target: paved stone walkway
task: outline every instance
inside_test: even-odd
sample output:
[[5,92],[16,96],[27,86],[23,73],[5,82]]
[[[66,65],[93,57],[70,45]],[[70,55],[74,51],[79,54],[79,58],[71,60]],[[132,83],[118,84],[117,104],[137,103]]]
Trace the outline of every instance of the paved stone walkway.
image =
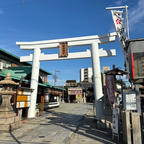
[[62,104],[59,108],[51,109],[47,112],[43,112],[41,116],[36,118],[37,119],[31,119],[23,123],[23,125],[21,128],[9,133],[1,132],[0,133],[0,144],[63,144],[68,143],[71,136],[76,130],[76,129],[80,124],[83,118],[83,115],[87,113],[90,110],[92,110],[92,105],[88,104]]
[[58,108],[50,109],[46,112],[41,113],[41,116],[34,119],[31,119],[24,122],[22,127],[10,133],[0,132],[0,144],[116,144],[116,142],[113,142],[111,138],[111,132],[106,129],[102,128],[97,128],[96,126],[96,122],[94,121],[93,112],[93,105],[91,104],[70,104],[64,103]]
[[93,115],[93,111],[89,111],[85,116],[83,120],[79,126],[79,127],[76,133],[74,133],[70,140],[68,144],[114,144],[119,143],[112,140],[111,130],[109,128],[109,130],[104,128],[103,124],[100,125],[102,126],[97,127],[96,125],[96,121],[94,119]]

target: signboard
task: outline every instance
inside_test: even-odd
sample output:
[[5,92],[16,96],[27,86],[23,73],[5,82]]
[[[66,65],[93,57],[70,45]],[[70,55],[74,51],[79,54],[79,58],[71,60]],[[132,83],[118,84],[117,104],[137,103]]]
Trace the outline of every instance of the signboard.
[[68,43],[66,42],[61,42],[59,46],[59,57],[67,57],[68,55]]
[[124,92],[123,95],[123,108],[126,110],[136,110],[137,109],[136,100],[136,93],[134,92]]
[[108,97],[110,104],[113,104],[114,103],[115,95],[115,89],[114,76],[112,75],[106,75],[106,86]]
[[68,95],[81,95],[82,93],[82,88],[68,88]]
[[112,131],[114,134],[118,134],[118,109],[117,108],[113,108],[112,117]]
[[17,100],[16,104],[16,108],[23,108],[30,107],[31,94],[32,90],[28,88],[21,88],[17,89],[17,97],[16,102]]

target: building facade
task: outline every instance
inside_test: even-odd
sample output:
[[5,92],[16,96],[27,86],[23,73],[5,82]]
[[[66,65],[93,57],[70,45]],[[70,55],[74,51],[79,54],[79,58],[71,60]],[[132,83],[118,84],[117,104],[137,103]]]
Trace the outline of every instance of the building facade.
[[69,88],[68,89],[68,101],[71,103],[83,103],[83,92],[81,87],[71,87]]
[[89,68],[84,68],[80,69],[80,82],[87,82],[92,83],[92,78],[93,80],[92,76],[93,78],[93,72],[91,67],[87,67]]

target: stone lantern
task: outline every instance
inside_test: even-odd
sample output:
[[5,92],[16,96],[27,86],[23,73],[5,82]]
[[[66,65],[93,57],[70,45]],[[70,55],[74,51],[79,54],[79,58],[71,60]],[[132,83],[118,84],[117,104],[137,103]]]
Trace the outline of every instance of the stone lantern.
[[10,74],[7,74],[6,78],[4,80],[0,81],[0,86],[1,84],[2,88],[0,91],[0,94],[2,98],[2,102],[0,106],[0,130],[8,131],[11,130],[15,129],[21,126],[21,119],[18,115],[17,117],[15,112],[14,112],[10,102],[12,95],[14,95],[16,92],[16,90],[14,90],[14,87],[19,85],[20,84],[13,81],[12,80],[10,76]]

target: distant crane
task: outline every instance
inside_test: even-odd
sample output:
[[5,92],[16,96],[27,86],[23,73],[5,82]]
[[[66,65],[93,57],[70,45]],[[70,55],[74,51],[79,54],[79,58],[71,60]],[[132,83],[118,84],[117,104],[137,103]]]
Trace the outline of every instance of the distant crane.
[[55,75],[53,75],[54,81],[54,86],[56,86],[57,79],[58,77],[57,76],[57,72],[61,72],[57,70],[55,70]]

